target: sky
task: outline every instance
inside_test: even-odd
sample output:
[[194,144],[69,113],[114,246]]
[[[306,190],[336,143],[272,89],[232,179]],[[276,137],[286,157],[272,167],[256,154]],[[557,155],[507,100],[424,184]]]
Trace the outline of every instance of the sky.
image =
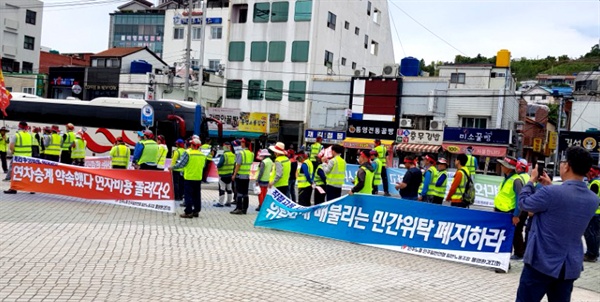
[[[479,54],[488,57],[494,56],[501,48],[510,50],[513,58],[542,58],[549,56],[567,55],[571,57],[578,57],[589,51],[600,40],[600,2],[596,0],[575,1],[481,0],[439,0],[435,1],[421,0],[389,0],[388,4],[392,37],[396,62],[407,56],[423,59],[428,63],[432,61],[452,62],[457,54],[472,56]],[[76,5],[73,0],[45,0],[42,33],[42,45],[64,53],[75,52],[99,52],[108,48],[109,13],[114,12],[118,6],[129,1],[109,0],[82,0]]]

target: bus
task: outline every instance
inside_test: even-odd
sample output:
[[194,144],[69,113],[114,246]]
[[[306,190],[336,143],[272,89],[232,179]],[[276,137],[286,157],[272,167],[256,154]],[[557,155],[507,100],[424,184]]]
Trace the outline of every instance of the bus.
[[75,131],[82,130],[87,144],[87,155],[96,156],[106,156],[120,135],[126,144],[132,148],[138,140],[137,131],[145,129],[141,125],[141,110],[143,106],[150,105],[154,110],[154,123],[149,129],[153,131],[155,135],[164,135],[170,151],[176,140],[180,138],[185,139],[195,134],[201,137],[208,137],[208,121],[204,107],[195,103],[164,99],[158,100],[147,100],[103,97],[94,99],[90,101],[82,101],[75,99],[48,99],[29,94],[15,92],[6,111],[7,115],[1,123],[13,133],[17,130],[19,121],[26,121],[31,128],[57,125],[64,133],[67,122],[75,125]]

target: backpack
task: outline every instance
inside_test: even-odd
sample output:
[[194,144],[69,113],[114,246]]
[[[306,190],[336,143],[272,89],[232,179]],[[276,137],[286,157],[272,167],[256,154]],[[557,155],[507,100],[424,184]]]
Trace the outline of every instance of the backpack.
[[466,176],[467,176],[467,180],[465,186],[465,190],[463,193],[462,197],[462,201],[468,205],[470,205],[474,204],[475,198],[475,191],[474,184],[472,180],[472,177],[468,176],[469,174],[463,169],[461,169],[462,173]]

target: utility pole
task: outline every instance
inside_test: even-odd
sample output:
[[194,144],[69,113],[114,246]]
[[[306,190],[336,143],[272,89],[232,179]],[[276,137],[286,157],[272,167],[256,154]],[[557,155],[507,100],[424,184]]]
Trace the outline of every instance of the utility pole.
[[187,36],[186,43],[186,47],[185,70],[185,80],[184,97],[184,101],[188,101],[189,95],[190,79],[190,75],[189,71],[191,67],[190,56],[191,50],[192,28],[192,24],[193,0],[189,0],[188,3]]
[[206,0],[202,0],[201,11],[202,11],[201,28],[201,41],[199,59],[199,75],[198,98],[197,103],[202,104],[203,77],[204,65],[203,67],[204,59],[205,40],[206,34]]
[[[559,108],[557,126],[557,135],[559,141],[560,139],[561,127],[562,117],[564,98],[560,96],[559,103]],[[557,168],[559,164],[559,144],[557,144],[555,152],[554,164],[553,171],[553,175],[556,176],[557,172]]]

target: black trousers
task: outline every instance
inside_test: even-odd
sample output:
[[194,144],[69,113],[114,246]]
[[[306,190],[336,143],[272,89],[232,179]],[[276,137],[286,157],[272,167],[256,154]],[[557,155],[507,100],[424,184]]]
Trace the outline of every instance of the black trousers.
[[112,165],[112,169],[125,169],[128,167],[124,166],[120,166]]
[[[523,234],[524,227],[526,223],[527,216],[527,212],[522,211],[519,216],[519,223],[515,227],[515,232],[513,238],[513,249],[514,255],[519,257],[523,257],[525,252],[525,242]],[[507,213],[513,215],[514,209],[509,211],[502,211],[494,207],[495,212]]]
[[443,197],[433,196],[431,200],[432,203],[441,205],[443,202],[444,197],[443,199]]
[[73,159],[72,165],[79,166],[85,166],[85,160],[83,159]]
[[298,204],[299,204],[306,207],[310,207],[311,205],[311,198],[313,190],[314,189],[310,186],[308,187],[299,189]]
[[181,171],[172,171],[173,182],[174,186],[174,200],[179,201],[183,199],[185,187],[185,182]]
[[383,189],[385,194],[389,194],[389,187],[387,171],[385,164],[382,168],[381,174]]
[[67,150],[63,150],[61,153],[60,158],[60,162],[64,164],[72,164],[71,151]]
[[236,178],[235,180],[235,184],[237,192],[236,209],[240,210],[246,213],[249,206],[249,197],[248,193],[249,187],[249,179],[244,179]]
[[186,214],[199,213],[201,210],[201,181],[189,180],[185,180],[185,210],[184,210]]
[[1,152],[0,150],[0,159],[2,168],[4,173],[6,173],[8,172],[7,159],[7,152]]
[[140,165],[140,170],[158,170],[157,166],[155,165],[149,165],[145,163],[144,163]]
[[58,155],[52,155],[46,154],[45,153],[44,158],[47,160],[55,162],[59,162],[60,158],[60,156]]
[[[321,194],[318,190],[314,190],[314,204],[317,205],[322,203],[325,202],[326,196],[326,192],[322,193]],[[324,185],[320,185],[318,186],[324,190],[322,191],[326,191],[326,186]]]
[[328,185],[326,187],[327,202],[328,201],[341,197],[342,189],[341,187],[335,187]]
[[282,194],[291,199],[290,196],[289,191],[289,187],[287,184],[286,186],[276,187],[276,189],[280,191]]
[[42,158],[40,152],[40,147],[38,146],[33,146],[31,147],[32,151],[32,157],[37,158]]

